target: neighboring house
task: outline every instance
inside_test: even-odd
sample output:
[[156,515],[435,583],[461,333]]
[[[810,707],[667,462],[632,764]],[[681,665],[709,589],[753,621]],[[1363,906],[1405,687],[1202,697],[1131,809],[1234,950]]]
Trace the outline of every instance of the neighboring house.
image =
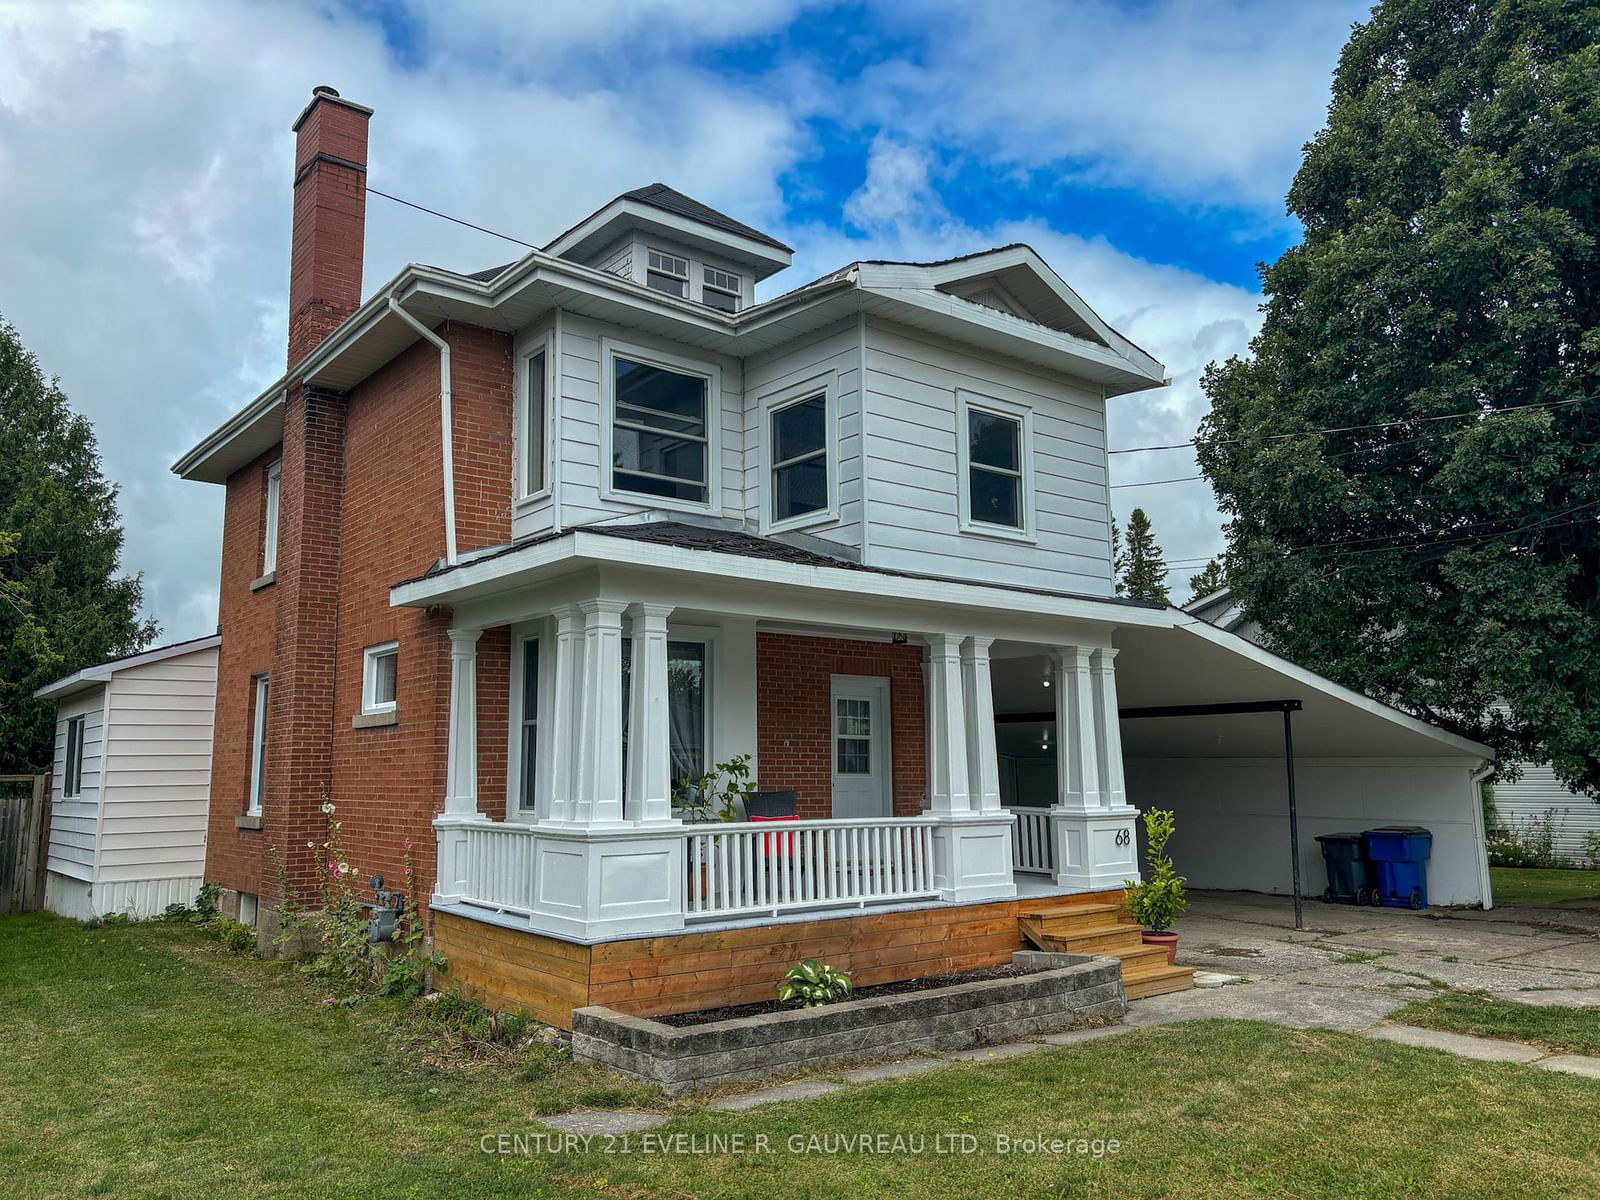
[[[175,465],[182,477],[225,487],[217,744],[207,874],[271,919],[280,873],[302,897],[315,892],[330,800],[357,871],[399,880],[410,853],[456,984],[558,1021],[591,998],[646,1012],[771,992],[774,961],[824,952],[868,983],[1005,958],[1018,945],[1017,910],[1137,876],[1137,808],[1185,794],[1209,807],[1180,834],[1196,882],[1286,891],[1291,875],[1277,723],[1118,719],[1132,707],[1293,699],[1302,704],[1303,866],[1315,864],[1318,823],[1347,824],[1336,776],[1362,770],[1364,815],[1436,824],[1436,899],[1459,904],[1489,901],[1472,781],[1486,750],[1374,703],[1172,610],[1113,596],[1105,425],[1108,401],[1164,385],[1163,367],[1106,323],[1026,245],[928,263],[860,261],[758,303],[755,289],[792,259],[781,242],[660,184],[618,196],[537,252],[471,274],[413,264],[361,302],[367,110],[320,88],[298,121],[287,373]],[[793,793],[798,824],[684,824],[673,782],[749,754],[762,792]],[[1002,768],[999,728],[1050,747],[1049,770]],[[911,914],[887,950],[862,908]],[[1149,962],[1127,978],[1145,989],[1183,984]]]
[[[1600,804],[1563,785],[1549,766],[1523,763],[1519,779],[1497,782],[1493,789],[1495,814],[1501,827],[1521,835],[1542,831],[1546,821],[1550,822],[1554,853],[1576,866],[1599,865],[1590,861],[1589,834],[1600,836]],[[1226,588],[1187,603],[1185,611],[1214,625],[1259,644],[1262,639],[1259,623],[1245,619],[1242,606]]]
[[35,697],[56,703],[57,717],[45,901],[46,909],[78,920],[123,913],[143,918],[160,915],[170,903],[191,904],[202,881],[205,856],[219,636],[211,636],[142,652],[77,672],[36,691]]

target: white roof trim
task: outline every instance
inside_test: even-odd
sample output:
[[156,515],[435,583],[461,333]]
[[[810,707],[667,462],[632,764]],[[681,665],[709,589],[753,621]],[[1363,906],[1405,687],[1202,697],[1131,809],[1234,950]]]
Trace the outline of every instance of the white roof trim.
[[756,269],[764,277],[791,265],[793,254],[735,232],[723,230],[694,219],[625,197],[618,197],[582,223],[543,248],[542,252],[554,256],[564,255],[613,224],[626,220],[632,227],[654,231],[657,235],[686,239],[703,248],[714,248],[732,258]]
[[220,646],[222,635],[210,635],[200,638],[156,648],[87,668],[35,690],[34,697],[38,699],[55,700],[107,681],[119,671]]

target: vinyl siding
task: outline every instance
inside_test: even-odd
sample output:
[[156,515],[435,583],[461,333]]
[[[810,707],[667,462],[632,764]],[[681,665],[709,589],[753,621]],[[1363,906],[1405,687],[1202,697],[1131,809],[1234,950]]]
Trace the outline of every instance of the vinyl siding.
[[806,533],[860,551],[862,543],[862,420],[859,385],[860,343],[858,323],[850,320],[771,353],[754,356],[746,362],[745,381],[747,394],[744,467],[745,517],[751,528],[760,528],[765,506],[770,503],[769,482],[763,475],[761,446],[766,416],[762,398],[813,378],[832,372],[835,388],[837,461],[831,463],[839,490],[839,521],[804,529]]
[[[105,766],[106,784],[102,805],[96,904],[108,901],[110,885],[159,880],[196,880],[203,874],[212,749],[212,725],[216,686],[216,652],[214,648],[117,671],[109,686]],[[124,889],[128,905],[145,894]]]
[[1570,860],[1576,865],[1585,862],[1585,836],[1592,832],[1600,833],[1600,804],[1563,786],[1549,766],[1524,765],[1519,781],[1498,783],[1494,787],[1494,804],[1499,824],[1519,832],[1535,820],[1542,823],[1548,813],[1553,813],[1554,850],[1557,854]]
[[[868,323],[864,462],[868,560],[871,565],[1010,584],[1048,587],[1094,595],[1111,595],[1108,485],[1105,450],[1105,403],[1100,391],[1020,369],[976,352],[927,340],[924,336],[874,321]],[[1031,410],[1034,446],[1027,479],[1034,499],[1036,540],[1030,542],[961,532],[959,519],[957,393],[964,390]]]
[[[101,812],[104,732],[105,685],[99,685],[64,702],[58,707],[52,783],[51,821],[47,864],[48,870],[76,880],[89,881],[94,878],[95,848]],[[68,721],[80,715],[85,717],[80,794],[73,799],[64,797]]]

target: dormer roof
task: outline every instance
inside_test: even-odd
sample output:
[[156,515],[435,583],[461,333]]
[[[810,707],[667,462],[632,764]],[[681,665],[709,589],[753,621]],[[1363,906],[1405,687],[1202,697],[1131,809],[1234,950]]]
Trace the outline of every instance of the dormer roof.
[[[545,246],[543,252],[574,261],[587,262],[629,231],[639,229],[747,267],[758,281],[790,265],[793,249],[777,239],[704,204],[659,181],[621,194]],[[505,267],[474,274],[478,278],[491,278]]]

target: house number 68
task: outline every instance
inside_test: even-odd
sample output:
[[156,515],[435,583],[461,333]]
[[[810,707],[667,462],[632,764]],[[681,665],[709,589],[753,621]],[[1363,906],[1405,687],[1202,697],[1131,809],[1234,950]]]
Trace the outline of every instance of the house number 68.
[[1124,847],[1130,844],[1130,831],[1126,829],[1121,829],[1117,831],[1115,838],[1115,844],[1119,847]]

